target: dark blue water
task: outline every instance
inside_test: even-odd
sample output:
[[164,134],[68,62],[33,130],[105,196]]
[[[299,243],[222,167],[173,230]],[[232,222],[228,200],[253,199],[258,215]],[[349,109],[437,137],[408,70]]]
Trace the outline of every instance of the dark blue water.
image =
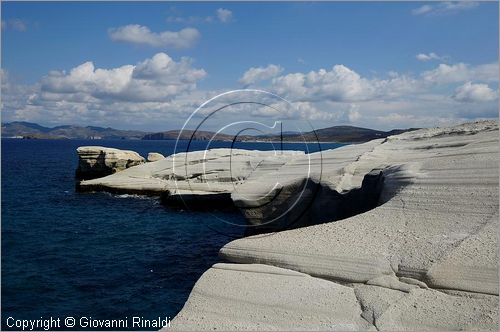
[[[84,316],[99,319],[119,319],[136,316],[152,319],[159,317],[173,317],[180,311],[194,284],[204,271],[216,262],[218,249],[232,239],[226,235],[242,236],[244,229],[221,222],[220,218],[239,224],[244,223],[238,212],[200,212],[171,210],[160,205],[157,199],[123,195],[116,196],[104,193],[75,193],[74,188],[74,172],[77,165],[76,147],[84,145],[98,145],[134,150],[145,156],[149,152],[160,152],[169,156],[174,150],[174,141],[128,141],[32,140],[2,139],[1,161],[2,241],[2,281],[1,286],[2,328],[7,330],[6,320],[9,316],[18,319],[31,319],[72,316],[78,318]],[[269,150],[274,147],[267,143],[238,143],[238,148]],[[192,141],[190,150],[204,149],[206,143]],[[286,143],[284,149],[305,149],[303,144]],[[216,142],[212,147],[229,147],[230,143]],[[339,144],[322,144],[322,149],[339,147]],[[313,151],[319,148],[313,145],[308,147]]]

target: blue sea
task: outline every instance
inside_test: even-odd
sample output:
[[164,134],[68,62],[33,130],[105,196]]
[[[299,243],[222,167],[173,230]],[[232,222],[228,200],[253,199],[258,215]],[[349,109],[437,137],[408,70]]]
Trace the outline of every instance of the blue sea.
[[[242,225],[245,221],[238,212],[217,211],[203,212],[170,209],[162,206],[157,198],[101,193],[76,193],[74,178],[77,161],[76,147],[87,145],[98,145],[133,150],[144,156],[149,152],[158,152],[168,155],[174,152],[175,141],[91,140],[36,140],[2,139],[1,146],[1,264],[1,284],[2,330],[10,329],[6,324],[7,318],[24,319],[83,317],[98,319],[123,319],[136,316],[151,319],[173,317],[181,310],[194,284],[204,271],[216,262],[219,248],[233,239],[243,236],[244,228],[222,222],[221,219]],[[237,148],[271,150],[275,147],[269,143],[237,143]],[[284,149],[304,150],[306,145],[298,143],[284,143]],[[190,151],[205,149],[206,142],[191,142]],[[211,147],[229,147],[231,143],[213,142]],[[321,144],[322,149],[337,148],[340,144]],[[319,146],[309,145],[310,151],[317,151]],[[181,149],[187,147],[187,142],[182,142]]]

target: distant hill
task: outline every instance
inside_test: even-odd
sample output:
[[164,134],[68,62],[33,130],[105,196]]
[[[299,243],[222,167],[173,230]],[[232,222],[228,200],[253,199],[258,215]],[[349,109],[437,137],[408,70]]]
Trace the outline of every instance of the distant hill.
[[52,127],[45,127],[34,123],[24,122],[13,122],[2,124],[1,131],[1,137],[15,137],[49,139],[141,139],[148,133],[146,132],[130,130],[120,130],[108,127],[108,128],[89,126],[84,127],[78,126],[67,125]]
[[403,129],[394,129],[390,131],[382,131],[365,128],[350,126],[334,126],[305,133],[301,135],[298,134],[284,135],[283,140],[286,141],[300,141],[304,140],[309,141],[335,142],[348,143],[355,143],[364,142],[379,138],[385,138],[389,136],[399,134],[408,131],[414,130],[417,128]]
[[[143,137],[144,140],[174,140],[178,139],[179,134],[181,130],[173,130],[169,131],[149,134],[148,134]],[[215,134],[215,132],[207,131],[196,131],[195,135],[194,135],[193,139],[198,140],[210,140]],[[183,130],[180,139],[187,140],[191,139],[193,134],[193,130]],[[233,139],[233,135],[218,134],[216,139],[213,140],[229,141]]]
[[[294,142],[303,142],[301,141],[312,142],[318,141],[327,142],[354,143],[358,143],[380,138],[384,138],[393,135],[399,134],[408,131],[415,130],[415,128],[405,129],[396,129],[389,131],[381,131],[370,129],[351,126],[334,126],[300,134],[295,132],[283,132],[283,141]],[[173,131],[162,132],[145,135],[142,139],[146,140],[174,140],[178,138],[179,130],[171,130]],[[280,135],[265,135],[253,136],[247,135],[238,137],[238,141],[280,141]],[[193,139],[200,140],[208,140],[212,138],[215,133],[208,131],[197,131]],[[229,141],[233,140],[233,135],[218,134],[216,140]],[[183,131],[180,139],[191,139],[193,131]]]
[[[173,130],[164,132],[152,133],[130,130],[122,130],[92,126],[83,127],[79,126],[65,125],[53,127],[45,127],[34,123],[24,122],[13,122],[2,124],[1,133],[2,137],[10,137],[39,139],[132,139],[155,140],[177,140],[180,130]],[[296,141],[300,142],[304,141],[311,142],[319,141],[326,142],[357,143],[364,142],[378,138],[384,138],[391,135],[395,135],[407,131],[414,130],[414,128],[408,129],[396,129],[389,131],[381,131],[370,129],[351,126],[336,126],[332,127],[319,129],[314,132],[308,132],[301,134],[294,132],[283,132],[283,141],[288,142]],[[189,130],[184,130],[181,135],[180,139],[188,140],[192,138],[198,140],[210,140],[215,134],[215,132],[207,131],[197,131],[193,138],[193,131]],[[238,137],[238,141],[280,141],[280,135],[259,135],[257,136],[246,135]],[[213,140],[226,141],[233,141],[233,135],[223,134],[219,133]]]

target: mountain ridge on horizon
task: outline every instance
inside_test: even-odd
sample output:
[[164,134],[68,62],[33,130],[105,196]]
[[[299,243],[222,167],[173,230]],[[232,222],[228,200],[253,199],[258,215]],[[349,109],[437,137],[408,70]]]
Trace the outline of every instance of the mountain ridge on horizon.
[[[123,139],[146,140],[174,140],[178,138],[180,129],[157,132],[150,131],[130,130],[123,130],[110,127],[65,125],[60,125],[52,127],[46,127],[36,123],[21,121],[10,122],[2,123],[1,138],[8,138],[47,139]],[[417,129],[418,128],[398,129],[393,129],[389,131],[384,131],[346,125],[340,125],[319,129],[305,133],[289,132],[283,132],[283,141],[287,142],[296,141],[303,141],[310,142],[317,141],[330,142],[353,143],[363,142],[378,138],[382,138],[400,133]],[[234,136],[226,134],[217,134],[211,131],[198,131],[193,136],[193,131],[185,130],[180,139],[213,140],[233,141]],[[237,137],[241,141],[278,141],[281,139],[280,135],[245,135]]]

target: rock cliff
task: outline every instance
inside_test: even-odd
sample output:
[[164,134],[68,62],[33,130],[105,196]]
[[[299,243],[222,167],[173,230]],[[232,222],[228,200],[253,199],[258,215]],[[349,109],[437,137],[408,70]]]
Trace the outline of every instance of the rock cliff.
[[133,151],[122,150],[98,146],[84,146],[77,149],[79,159],[78,163],[78,167],[76,171],[76,177],[79,179],[88,179],[97,178],[112,174],[133,166],[139,165],[145,162],[144,158],[135,152]]
[[[172,322],[172,328],[184,330],[227,329],[276,330],[290,329],[313,330],[424,330],[435,329],[446,330],[477,329],[498,330],[498,237],[499,183],[498,160],[499,145],[498,126],[496,122],[481,122],[446,128],[424,129],[369,143],[361,154],[339,167],[323,167],[320,184],[340,194],[362,187],[361,182],[373,170],[381,171],[384,179],[377,206],[371,210],[334,222],[234,240],[220,250],[221,258],[231,263],[217,264],[205,273],[196,284],[185,306]],[[352,147],[325,152],[326,159],[341,160]],[[323,219],[334,213],[326,205],[330,196],[318,196],[323,201]],[[251,205],[251,198],[246,198],[244,204]],[[280,203],[275,208],[289,209]],[[296,160],[282,167],[291,167]],[[258,181],[250,176],[247,181]]]
[[107,177],[81,182],[85,189],[158,194],[169,204],[184,203],[230,202],[242,211],[251,227],[282,231],[245,237],[226,244],[218,253],[225,262],[214,265],[196,283],[184,307],[172,322],[171,329],[186,330],[428,330],[432,329],[459,330],[465,329],[498,330],[498,301],[499,287],[498,264],[499,172],[499,134],[497,121],[485,121],[444,128],[423,129],[369,142],[311,154],[289,152],[283,153],[222,149],[178,154],[159,161],[133,167]]

